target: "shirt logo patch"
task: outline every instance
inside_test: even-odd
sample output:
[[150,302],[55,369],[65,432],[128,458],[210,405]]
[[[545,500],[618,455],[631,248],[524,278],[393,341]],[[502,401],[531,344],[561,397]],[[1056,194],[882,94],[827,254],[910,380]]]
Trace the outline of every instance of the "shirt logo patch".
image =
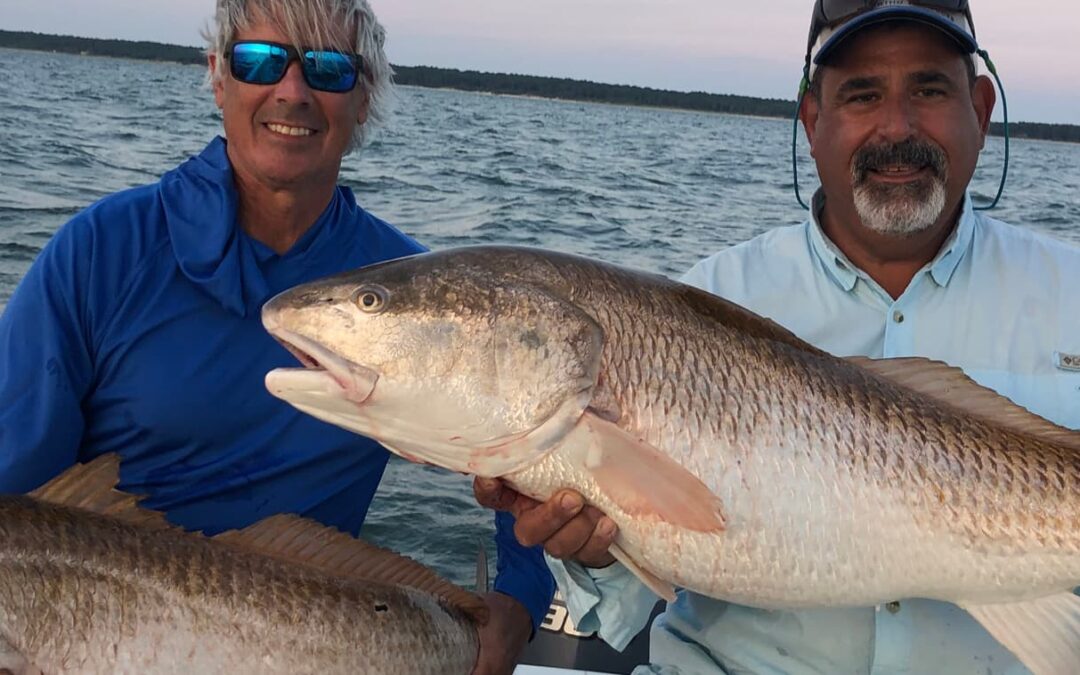
[[1057,368],[1064,370],[1080,372],[1080,354],[1071,354],[1060,352],[1055,352],[1055,360]]

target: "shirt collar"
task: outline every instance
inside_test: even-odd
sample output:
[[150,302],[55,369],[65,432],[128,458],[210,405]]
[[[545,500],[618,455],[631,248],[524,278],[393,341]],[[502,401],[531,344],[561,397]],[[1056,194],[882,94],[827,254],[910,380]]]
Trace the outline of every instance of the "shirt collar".
[[[820,216],[825,200],[823,191],[819,188],[812,198],[808,235],[811,248],[830,278],[846,292],[852,291],[860,278],[869,279],[868,275],[853,264],[825,234],[820,224]],[[975,215],[969,193],[965,194],[962,210],[958,224],[937,255],[928,266],[929,274],[939,286],[946,287],[969,249],[975,229]]]
[[942,287],[947,286],[957,268],[969,249],[974,235],[976,217],[969,194],[965,193],[959,222],[951,235],[930,265],[930,273],[937,284]]
[[832,241],[826,237],[820,224],[820,215],[824,206],[825,199],[823,190],[819,188],[815,193],[812,199],[811,204],[808,236],[810,241],[811,248],[829,277],[846,292],[852,291],[862,273],[847,258]]

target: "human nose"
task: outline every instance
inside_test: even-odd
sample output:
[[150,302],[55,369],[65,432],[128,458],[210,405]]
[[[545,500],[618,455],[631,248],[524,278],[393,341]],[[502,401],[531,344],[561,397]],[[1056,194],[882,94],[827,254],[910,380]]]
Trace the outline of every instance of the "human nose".
[[301,63],[294,61],[289,64],[283,77],[277,84],[275,90],[275,96],[279,102],[303,103],[312,100],[312,92],[303,75]]
[[885,102],[882,108],[882,119],[879,126],[881,135],[890,141],[902,141],[911,137],[914,133],[916,127],[915,112],[911,103],[906,97],[892,97]]

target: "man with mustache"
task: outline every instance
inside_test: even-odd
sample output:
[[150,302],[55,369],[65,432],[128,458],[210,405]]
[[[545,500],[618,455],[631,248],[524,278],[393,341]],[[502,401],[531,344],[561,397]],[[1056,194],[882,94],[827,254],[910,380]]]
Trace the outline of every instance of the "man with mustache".
[[[976,73],[974,29],[966,1],[877,2],[818,0],[815,5],[805,70],[809,91],[798,111],[821,179],[807,223],[771,231],[700,262],[683,279],[772,318],[804,339],[835,354],[880,357],[925,356],[963,368],[974,379],[1059,424],[1080,429],[1080,350],[1080,250],[975,212],[968,189],[987,131],[996,96],[990,80]],[[938,673],[982,675],[1027,673],[1026,669],[978,623],[955,605],[922,599],[903,600],[880,607],[779,611],[743,607],[682,591],[651,627],[651,665],[635,672],[837,674]],[[579,631],[593,631],[620,648],[645,625],[656,598],[606,552],[617,531],[613,522],[568,491],[540,505],[487,480],[476,482],[479,501],[517,514],[516,534],[524,545],[542,543]]]
[[[390,456],[377,442],[318,421],[268,394],[264,373],[297,362],[262,326],[259,309],[270,297],[294,285],[368,264],[422,252],[425,247],[360,206],[351,190],[338,183],[343,156],[360,145],[372,123],[386,115],[393,75],[384,50],[385,33],[367,0],[217,0],[215,22],[208,35],[209,80],[225,132],[156,183],[110,195],[74,216],[45,246],[0,317],[0,493],[28,492],[72,465],[113,451],[122,455],[121,488],[146,497],[142,505],[164,512],[171,522],[208,534],[246,526],[277,513],[296,513],[357,536]],[[499,573],[486,599],[493,618],[481,630],[476,675],[508,674],[551,601],[555,588],[540,551],[520,547],[512,535],[512,517],[496,514]]]

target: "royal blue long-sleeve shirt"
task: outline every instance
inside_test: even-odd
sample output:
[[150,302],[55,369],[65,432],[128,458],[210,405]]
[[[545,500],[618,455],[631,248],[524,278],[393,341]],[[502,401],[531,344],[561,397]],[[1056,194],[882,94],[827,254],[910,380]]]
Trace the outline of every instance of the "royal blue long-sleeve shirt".
[[[376,442],[319,421],[274,398],[264,389],[264,375],[272,369],[297,363],[262,327],[259,308],[273,295],[299,283],[360,266],[424,251],[420,244],[358,206],[350,189],[338,187],[323,214],[290,250],[280,255],[244,233],[237,223],[237,196],[223,138],[217,138],[200,154],[163,176],[158,183],[121,192],[95,203],[64,225],[43,249],[0,317],[0,493],[30,491],[75,463],[114,451],[122,456],[121,489],[147,496],[142,505],[164,511],[172,522],[210,534],[247,525],[274,513],[297,513],[357,535],[390,455]],[[511,515],[495,516],[499,560],[495,588],[521,601],[538,627],[555,589],[540,549],[523,549],[513,537]]]

